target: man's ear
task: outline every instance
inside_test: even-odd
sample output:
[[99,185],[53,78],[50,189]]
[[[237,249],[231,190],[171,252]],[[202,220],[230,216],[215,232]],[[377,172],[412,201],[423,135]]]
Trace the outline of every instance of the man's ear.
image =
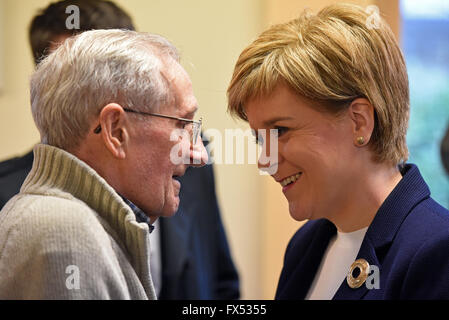
[[99,118],[101,129],[101,137],[106,147],[114,157],[125,160],[129,137],[127,126],[126,127],[127,122],[125,112],[119,104],[114,103],[110,103],[103,108],[100,113]]
[[366,145],[369,141],[373,132],[374,128],[375,118],[375,112],[374,108],[368,99],[364,98],[357,98],[353,100],[348,109],[349,114],[353,124],[353,140],[355,145],[360,147]]

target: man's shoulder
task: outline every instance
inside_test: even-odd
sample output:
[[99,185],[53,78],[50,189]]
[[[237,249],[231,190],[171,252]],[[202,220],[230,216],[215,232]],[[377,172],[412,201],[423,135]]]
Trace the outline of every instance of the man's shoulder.
[[[106,231],[95,211],[79,200],[45,195],[29,195],[21,193],[13,198],[0,213],[0,247],[2,251],[0,257],[0,297],[16,298],[31,297],[43,298],[50,297],[72,297],[101,299],[130,299],[130,292],[126,282],[130,281],[138,286],[137,297],[144,297],[143,288],[141,289],[128,257],[111,238],[111,234]],[[81,279],[81,291],[66,291],[67,266],[74,266]],[[35,282],[44,284],[38,288],[28,285]],[[1,288],[12,288],[10,293]],[[31,274],[22,270],[32,270]],[[123,277],[133,278],[128,280]]]
[[31,168],[33,161],[33,153],[32,151],[20,157],[16,157],[9,159],[0,162],[0,179],[4,177],[8,176],[17,172],[25,171],[29,171]]
[[0,213],[0,232],[8,232],[11,228],[16,233],[22,233],[29,238],[49,237],[53,238],[78,237],[82,238],[96,236],[105,232],[97,215],[93,209],[83,202],[75,198],[71,198],[67,195],[63,197],[47,195],[39,195],[19,194],[14,197],[3,209]]

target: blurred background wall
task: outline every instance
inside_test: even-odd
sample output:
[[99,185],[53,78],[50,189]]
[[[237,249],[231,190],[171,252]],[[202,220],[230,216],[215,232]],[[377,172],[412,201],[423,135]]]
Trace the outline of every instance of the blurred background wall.
[[[215,128],[224,133],[224,129],[241,128],[245,130],[249,127],[244,123],[231,119],[226,112],[226,90],[238,55],[262,31],[272,24],[286,21],[296,16],[306,7],[316,11],[328,4],[338,2],[352,2],[362,6],[377,5],[400,40],[401,22],[399,0],[370,0],[348,1],[316,0],[312,1],[300,0],[190,0],[115,0],[133,17],[138,30],[161,34],[173,42],[181,51],[182,63],[192,78],[195,93],[200,105],[199,115],[203,116],[205,129]],[[256,165],[236,165],[216,164],[215,168],[218,195],[224,221],[233,256],[241,276],[242,299],[272,299],[280,272],[285,248],[291,236],[302,224],[291,219],[286,202],[279,186],[269,177],[259,175]],[[49,5],[49,0],[0,0],[0,80],[0,127],[0,160],[25,153],[40,139],[32,119],[29,104],[28,78],[34,69],[27,37],[27,27],[38,9]]]

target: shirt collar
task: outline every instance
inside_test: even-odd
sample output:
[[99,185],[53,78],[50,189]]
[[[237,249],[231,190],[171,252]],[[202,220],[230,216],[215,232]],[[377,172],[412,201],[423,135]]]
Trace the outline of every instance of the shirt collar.
[[124,201],[131,209],[134,213],[136,217],[136,221],[140,223],[144,223],[148,224],[150,233],[154,230],[154,226],[151,224],[150,219],[145,213],[144,211],[143,211],[133,203],[129,200],[122,196],[122,198]]

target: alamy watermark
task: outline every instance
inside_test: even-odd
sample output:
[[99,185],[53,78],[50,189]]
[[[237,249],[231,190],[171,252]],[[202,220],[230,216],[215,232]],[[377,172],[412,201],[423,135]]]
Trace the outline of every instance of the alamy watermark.
[[70,275],[66,278],[65,284],[67,289],[70,290],[79,290],[80,288],[80,271],[78,266],[74,265],[70,265],[66,267],[65,272],[65,273]]
[[[261,174],[276,174],[278,167],[278,129],[270,129],[268,135],[266,130],[259,130],[256,132],[250,129],[244,130],[239,128],[235,129],[224,129],[224,136],[221,130],[213,129],[206,129],[203,134],[210,141],[206,147],[209,157],[208,163],[221,164],[259,164]],[[190,159],[190,144],[185,140],[190,139],[186,130],[180,129],[176,129],[171,132],[170,141],[180,141],[172,147],[170,154],[170,159],[174,165],[182,164],[200,164],[200,158]],[[253,142],[255,138],[258,143]]]
[[368,18],[366,20],[366,25],[368,29],[379,29],[380,27],[380,23],[381,19],[380,16],[380,12],[379,8],[375,5],[370,5],[366,7],[365,12],[369,14]]
[[74,5],[70,5],[66,7],[65,13],[69,15],[66,19],[65,23],[66,27],[69,31],[74,29],[79,30],[80,28],[80,10],[78,6]]
[[365,282],[365,286],[370,290],[375,289],[380,289],[380,270],[378,266],[374,265],[370,265],[369,268],[369,274]]

